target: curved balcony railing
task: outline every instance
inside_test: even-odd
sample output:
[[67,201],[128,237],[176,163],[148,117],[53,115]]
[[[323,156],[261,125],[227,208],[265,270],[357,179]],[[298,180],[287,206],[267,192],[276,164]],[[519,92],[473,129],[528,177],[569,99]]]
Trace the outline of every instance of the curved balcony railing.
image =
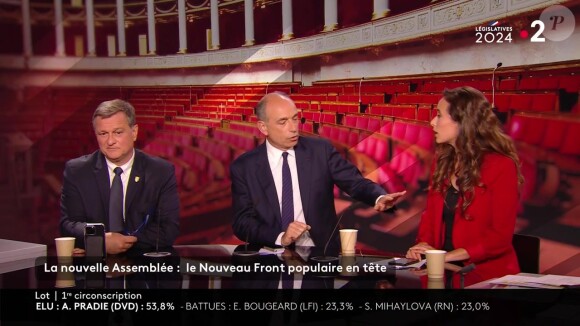
[[231,49],[208,51],[200,53],[161,56],[117,57],[67,57],[35,56],[28,58],[6,55],[0,56],[0,68],[40,70],[73,70],[77,71],[90,70],[119,70],[164,69],[247,64],[279,60],[283,61],[344,51],[369,48],[421,39],[452,32],[465,30],[496,20],[503,20],[509,25],[511,20],[525,13],[568,1],[562,0],[467,0],[463,1],[438,3],[428,7],[403,14],[332,32],[324,33],[308,37],[261,45]]

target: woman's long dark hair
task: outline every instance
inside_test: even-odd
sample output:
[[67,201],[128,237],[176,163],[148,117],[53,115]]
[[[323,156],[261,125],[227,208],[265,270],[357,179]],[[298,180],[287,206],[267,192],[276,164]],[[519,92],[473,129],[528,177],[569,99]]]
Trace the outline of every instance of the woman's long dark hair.
[[443,91],[443,97],[450,104],[448,109],[450,117],[459,124],[459,134],[455,142],[455,148],[449,144],[438,144],[437,149],[437,163],[432,180],[432,188],[444,194],[450,185],[448,181],[452,174],[456,175],[460,195],[462,199],[461,214],[466,220],[471,218],[465,215],[466,210],[473,200],[474,188],[478,186],[485,186],[480,183],[480,172],[484,154],[491,152],[506,156],[512,159],[517,167],[518,183],[522,184],[524,180],[520,168],[520,162],[513,141],[503,132],[500,122],[493,112],[490,104],[481,92],[468,86]]

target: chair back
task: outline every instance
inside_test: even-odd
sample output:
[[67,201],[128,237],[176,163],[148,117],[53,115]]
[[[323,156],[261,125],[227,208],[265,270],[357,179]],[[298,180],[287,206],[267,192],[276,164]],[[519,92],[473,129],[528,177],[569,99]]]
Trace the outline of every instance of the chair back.
[[528,235],[518,234],[514,234],[512,240],[512,244],[516,253],[521,272],[530,273],[539,273],[539,263],[540,241],[538,237]]

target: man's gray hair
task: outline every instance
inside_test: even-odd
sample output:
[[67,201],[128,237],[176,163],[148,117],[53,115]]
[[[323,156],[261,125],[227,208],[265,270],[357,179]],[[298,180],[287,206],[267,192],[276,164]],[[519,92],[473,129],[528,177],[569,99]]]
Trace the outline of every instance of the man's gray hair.
[[266,114],[265,110],[266,110],[267,103],[270,97],[275,94],[290,101],[292,101],[292,100],[289,95],[283,92],[278,91],[274,91],[276,92],[269,93],[264,96],[257,104],[255,108],[255,113],[259,121],[266,121]]
[[97,117],[106,118],[110,117],[115,114],[119,112],[123,112],[127,117],[129,126],[131,127],[135,126],[136,122],[135,111],[134,107],[129,103],[123,100],[119,99],[112,100],[103,102],[98,106],[94,112],[92,119],[94,129],[95,125],[95,120]]

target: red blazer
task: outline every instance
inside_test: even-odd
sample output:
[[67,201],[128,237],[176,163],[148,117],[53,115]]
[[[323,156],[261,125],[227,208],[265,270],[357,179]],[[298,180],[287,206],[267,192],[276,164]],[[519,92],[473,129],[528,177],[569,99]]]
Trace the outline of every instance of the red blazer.
[[[483,186],[475,187],[474,199],[466,211],[471,218],[467,220],[461,216],[461,209],[457,208],[454,220],[452,240],[454,248],[463,248],[470,254],[470,259],[463,262],[465,266],[474,262],[477,268],[466,275],[465,285],[473,284],[484,280],[509,274],[519,273],[519,266],[512,242],[517,212],[519,195],[516,165],[510,158],[499,154],[491,153],[484,156],[481,168],[481,176],[480,180]],[[436,248],[442,248],[444,239],[443,209],[444,201],[444,195],[434,190],[429,190],[426,209],[422,215],[418,233],[417,242],[425,242]],[[462,201],[460,197],[459,206]]]

